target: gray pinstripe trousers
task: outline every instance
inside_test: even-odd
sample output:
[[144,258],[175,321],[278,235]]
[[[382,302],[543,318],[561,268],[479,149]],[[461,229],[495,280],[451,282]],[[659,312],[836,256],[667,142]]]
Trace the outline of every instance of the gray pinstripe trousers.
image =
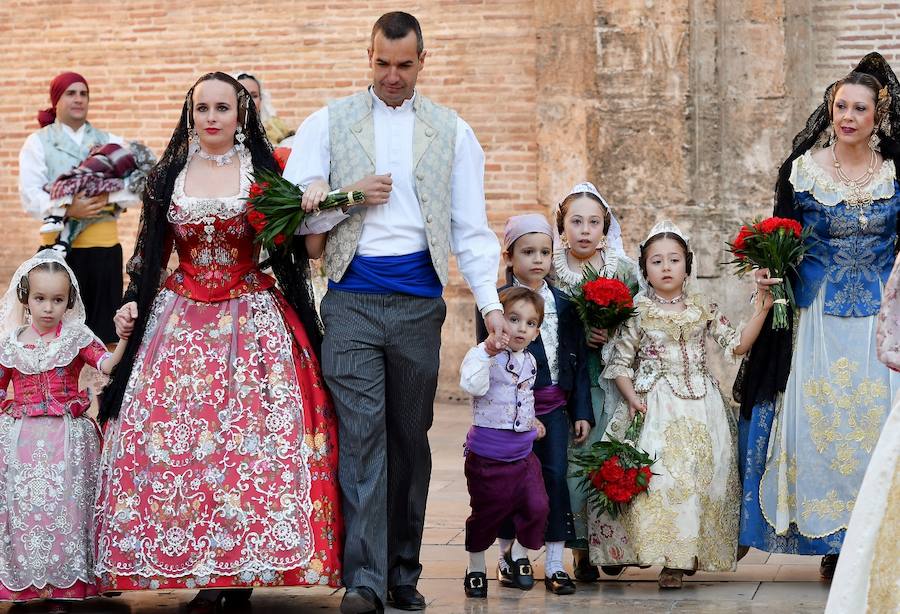
[[416,584],[422,569],[419,561],[427,495],[431,472],[431,454],[427,433],[433,422],[433,403],[437,385],[441,328],[447,311],[443,298],[425,298],[394,294],[360,294],[329,289],[320,306],[325,329],[321,361],[324,377],[333,398],[339,423],[339,474],[346,534],[343,561],[343,583],[349,587],[368,586],[384,601],[388,587]]

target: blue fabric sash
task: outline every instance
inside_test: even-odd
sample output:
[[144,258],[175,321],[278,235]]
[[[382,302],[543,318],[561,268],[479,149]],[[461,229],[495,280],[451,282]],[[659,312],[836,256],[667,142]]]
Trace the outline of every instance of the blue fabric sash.
[[378,257],[355,255],[339,283],[329,279],[328,288],[349,292],[367,294],[404,294],[428,298],[436,298],[442,295],[443,287],[433,267],[429,250],[398,256],[384,256]]

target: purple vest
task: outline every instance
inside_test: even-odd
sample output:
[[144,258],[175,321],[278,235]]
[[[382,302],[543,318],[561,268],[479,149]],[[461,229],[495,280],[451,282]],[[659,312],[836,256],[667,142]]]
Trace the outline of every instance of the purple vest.
[[534,357],[526,350],[519,372],[509,363],[511,355],[507,350],[492,357],[490,364],[490,385],[486,395],[473,397],[472,401],[475,426],[524,432],[533,430],[535,414],[534,399],[532,387],[536,377],[537,368]]

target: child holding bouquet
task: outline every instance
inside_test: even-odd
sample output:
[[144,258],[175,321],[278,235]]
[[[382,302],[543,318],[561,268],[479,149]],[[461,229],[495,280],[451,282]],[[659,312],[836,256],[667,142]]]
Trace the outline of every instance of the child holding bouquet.
[[[546,436],[534,444],[534,452],[541,464],[543,480],[549,500],[549,516],[544,536],[545,552],[545,586],[548,591],[560,595],[574,594],[576,587],[562,565],[565,542],[575,537],[570,504],[567,451],[570,431],[578,444],[588,438],[594,420],[587,371],[587,351],[583,329],[573,304],[560,290],[548,284],[546,278],[550,272],[553,232],[545,217],[536,213],[510,217],[505,226],[504,245],[508,284],[499,290],[514,287],[526,287],[541,295],[544,300],[544,315],[538,338],[530,343],[528,350],[536,360],[537,372],[534,384],[535,414],[546,431]],[[534,578],[523,576],[510,555],[515,537],[515,527],[508,521],[499,530],[500,552],[497,575],[501,586],[530,589]],[[479,313],[476,317],[478,342],[484,341],[488,334]]]
[[[78,389],[79,372],[86,363],[107,374],[119,363],[126,344],[121,340],[113,354],[85,325],[85,311],[74,274],[57,251],[45,249],[21,265],[15,273],[0,308],[0,399],[4,399],[0,421],[0,547],[0,600],[21,602],[46,598],[66,600],[81,599],[98,594],[94,574],[94,498],[100,452],[97,423],[85,413],[91,404],[87,392]],[[6,400],[6,389],[12,380],[15,398]],[[63,604],[53,611],[65,611]]]
[[[732,358],[746,353],[760,332],[772,302],[768,287],[781,281],[767,278],[767,270],[756,272],[758,293],[753,316],[738,333],[713,303],[690,291],[686,283],[695,264],[686,236],[673,223],[665,221],[654,226],[640,247],[639,267],[650,288],[635,300],[636,315],[619,328],[604,353],[606,361],[603,377],[614,381],[623,398],[613,413],[608,430],[610,436],[621,439],[638,411],[644,415],[643,426],[634,444],[656,459],[648,490],[626,506],[618,524],[603,513],[592,519],[591,561],[664,566],[659,578],[660,588],[681,588],[683,574],[697,570],[716,571],[735,570],[741,489],[737,474],[734,419],[706,365],[706,338],[710,337]],[[629,539],[621,540],[621,527]]]
[[[620,226],[610,207],[592,183],[584,182],[576,185],[560,203],[556,216],[556,224],[561,244],[554,252],[553,265],[559,288],[569,295],[577,294],[585,280],[585,268],[592,269],[605,279],[617,278],[629,286],[637,286],[639,274],[637,265],[624,252]],[[572,456],[600,439],[605,430],[609,417],[605,409],[608,383],[601,380],[602,362],[599,348],[607,341],[609,330],[593,327],[588,332],[588,369],[593,417],[593,428],[588,438],[573,437],[569,447],[570,465]],[[579,480],[569,477],[570,506],[573,516],[575,539],[567,542],[573,548],[575,580],[588,582],[597,581],[600,572],[588,561],[587,495],[579,486]],[[608,573],[617,574],[620,569],[606,569]]]
[[507,350],[497,351],[492,346],[482,342],[467,353],[460,370],[460,386],[472,395],[473,423],[466,440],[465,472],[472,511],[466,522],[465,546],[470,558],[464,582],[465,595],[471,598],[486,598],[487,590],[485,552],[497,538],[501,526],[508,522],[513,524],[517,540],[505,554],[512,581],[524,589],[531,589],[533,579],[525,548],[538,550],[543,543],[548,511],[548,501],[541,474],[541,466],[532,449],[533,442],[544,435],[543,425],[535,416],[535,399],[532,388],[537,376],[537,363],[527,348],[539,334],[544,312],[544,302],[540,295],[525,287],[503,289],[500,295],[509,332]]

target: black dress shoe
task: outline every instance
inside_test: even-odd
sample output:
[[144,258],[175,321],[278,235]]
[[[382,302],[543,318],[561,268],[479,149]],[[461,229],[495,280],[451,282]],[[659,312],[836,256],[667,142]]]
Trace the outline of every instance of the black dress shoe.
[[424,610],[426,606],[426,601],[423,595],[412,585],[398,585],[388,591],[388,603],[397,609],[412,611]]
[[383,605],[377,595],[371,588],[365,586],[361,586],[347,589],[341,601],[340,610],[342,614],[383,614],[384,610]]
[[529,559],[525,557],[513,561],[508,553],[504,555],[504,560],[498,564],[498,580],[502,586],[517,588],[521,590],[531,590],[534,585],[534,580],[532,568]]
[[224,608],[231,610],[242,609],[242,611],[248,611],[248,610],[253,588],[239,588],[235,589],[229,589],[223,591]]
[[611,576],[617,576],[621,574],[624,570],[624,566],[620,565],[602,565],[601,568],[604,574]]
[[820,565],[820,574],[824,579],[831,580],[834,576],[837,563],[839,558],[838,554],[829,554],[822,557]]
[[576,586],[567,573],[563,571],[554,572],[550,577],[545,577],[544,581],[547,591],[551,592],[557,595],[569,595],[576,592]]
[[486,574],[481,572],[467,572],[464,581],[464,589],[467,598],[487,598],[487,581]]
[[579,582],[590,583],[598,581],[600,577],[600,573],[596,565],[591,564],[588,557],[586,554],[576,557],[573,561],[574,579]]

